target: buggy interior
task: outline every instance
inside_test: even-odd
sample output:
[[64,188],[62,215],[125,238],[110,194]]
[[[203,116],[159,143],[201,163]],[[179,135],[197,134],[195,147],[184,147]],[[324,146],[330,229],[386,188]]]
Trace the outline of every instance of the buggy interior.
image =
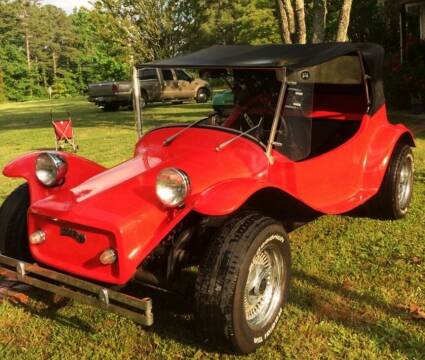
[[[305,160],[327,152],[341,145],[350,139],[358,131],[362,119],[368,108],[368,91],[361,60],[358,54],[354,54],[340,57],[319,65],[294,71],[288,71],[287,78],[287,88],[281,120],[276,139],[275,148],[293,161]],[[275,70],[250,70],[233,70],[233,79],[232,88],[235,99],[235,107],[228,117],[220,125],[242,131],[254,130],[249,134],[254,136],[264,144],[267,144],[274,116],[281,83],[277,78]]]

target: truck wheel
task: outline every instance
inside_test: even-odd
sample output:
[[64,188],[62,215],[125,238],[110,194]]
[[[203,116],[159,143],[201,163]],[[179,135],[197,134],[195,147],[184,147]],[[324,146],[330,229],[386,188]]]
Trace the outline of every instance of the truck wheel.
[[414,160],[411,148],[405,144],[398,144],[393,153],[380,189],[377,195],[372,201],[372,212],[375,217],[386,219],[399,219],[404,217],[408,210],[411,201],[413,189],[414,167]]
[[30,202],[29,191],[28,184],[25,183],[13,191],[6,199],[0,209],[0,253],[21,260],[28,261],[32,261],[29,249],[27,227],[27,214]]
[[117,104],[113,104],[113,103],[111,104],[105,104],[102,109],[103,109],[103,111],[107,112],[111,112],[118,111],[120,106]]
[[270,336],[282,313],[282,307],[286,300],[289,287],[291,258],[288,237],[282,225],[277,221],[257,213],[246,213],[235,217],[227,222],[211,240],[201,263],[195,287],[195,304],[197,317],[202,331],[206,338],[213,340],[219,338],[223,339],[238,352],[247,353],[254,351],[259,346]]
[[209,93],[208,89],[204,88],[200,88],[197,92],[196,98],[196,102],[199,103],[204,103],[208,101],[209,97]]
[[140,96],[140,108],[143,109],[147,106],[148,99],[146,93],[142,92]]

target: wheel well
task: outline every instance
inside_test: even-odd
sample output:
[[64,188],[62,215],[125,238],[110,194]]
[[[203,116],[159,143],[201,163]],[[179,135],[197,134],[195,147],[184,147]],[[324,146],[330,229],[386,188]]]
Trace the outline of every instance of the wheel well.
[[202,86],[198,88],[196,93],[197,93],[198,95],[199,91],[204,90],[210,95],[210,92],[208,88],[204,86]]
[[153,284],[162,286],[166,288],[172,284],[181,268],[194,265],[198,265],[207,245],[216,232],[220,228],[236,214],[249,211],[260,213],[280,221],[288,232],[322,215],[301,202],[290,195],[278,189],[266,188],[258,191],[249,197],[245,203],[237,210],[231,214],[219,216],[210,216],[201,214],[195,211],[190,212],[161,242],[159,246],[143,261],[138,270],[136,277],[145,282],[152,282],[152,278],[156,280]]
[[242,207],[242,209],[251,209],[256,210],[264,214],[280,221],[284,224],[287,231],[291,231],[300,225],[310,221],[321,215],[321,214],[292,196],[278,189],[272,188],[266,188],[258,191],[249,197]]
[[410,133],[408,132],[404,132],[400,137],[397,142],[397,144],[406,144],[412,147],[416,147],[414,140],[414,139]]
[[145,96],[145,99],[148,100],[149,100],[149,97],[147,91],[143,89],[141,89],[141,93],[140,91],[141,96]]

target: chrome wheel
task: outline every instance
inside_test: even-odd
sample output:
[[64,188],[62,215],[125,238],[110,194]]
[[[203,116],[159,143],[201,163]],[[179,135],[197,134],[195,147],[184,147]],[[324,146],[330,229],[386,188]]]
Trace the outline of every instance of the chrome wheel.
[[147,104],[146,100],[144,96],[143,95],[140,99],[140,108],[143,109],[145,108]]
[[200,89],[198,92],[197,97],[196,99],[198,103],[203,103],[207,102],[209,94],[208,94],[207,90],[203,89]]
[[285,271],[284,260],[281,252],[276,244],[271,243],[271,240],[277,239],[278,235],[274,235],[267,240],[263,246],[258,249],[251,262],[244,292],[244,308],[246,320],[249,326],[253,330],[260,330],[275,317],[281,304],[282,296],[284,287]]
[[409,204],[412,192],[413,186],[413,158],[411,154],[408,154],[403,160],[400,166],[399,180],[398,185],[397,192],[398,190],[397,199],[398,197],[399,206],[402,211],[406,211]]

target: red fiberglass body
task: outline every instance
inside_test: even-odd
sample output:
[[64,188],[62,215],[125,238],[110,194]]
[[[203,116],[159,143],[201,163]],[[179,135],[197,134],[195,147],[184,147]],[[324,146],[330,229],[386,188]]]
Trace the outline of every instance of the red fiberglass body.
[[[143,260],[180,221],[191,211],[207,215],[224,215],[232,213],[240,207],[254,194],[261,189],[274,188],[292,196],[316,211],[327,214],[340,214],[358,207],[377,192],[384,176],[394,146],[402,136],[412,136],[404,126],[388,123],[385,104],[372,116],[367,115],[357,118],[361,123],[358,131],[351,139],[334,149],[316,157],[302,161],[293,162],[277,151],[273,152],[274,161],[270,162],[263,146],[243,136],[218,152],[216,146],[236,135],[223,129],[207,127],[197,127],[188,129],[167,146],[162,145],[164,140],[182,128],[177,126],[160,128],[147,133],[138,143],[133,158],[111,169],[107,169],[71,154],[61,153],[68,163],[69,170],[65,183],[57,188],[44,188],[35,177],[34,170],[37,153],[32,153],[10,163],[4,170],[5,176],[25,178],[30,185],[31,203],[28,215],[28,228],[29,234],[41,228],[47,233],[47,240],[42,244],[31,247],[32,255],[38,262],[82,277],[113,284],[123,284],[130,280]],[[177,209],[167,209],[158,199],[155,192],[156,175],[165,167],[175,167],[183,170],[190,178],[191,192],[185,202],[185,206]],[[118,261],[112,265],[102,265],[99,261],[99,255],[104,249],[114,247],[118,254]],[[80,243],[69,237],[62,236],[60,230],[63,225],[86,234],[87,241]],[[322,121],[318,113],[312,121]]]

